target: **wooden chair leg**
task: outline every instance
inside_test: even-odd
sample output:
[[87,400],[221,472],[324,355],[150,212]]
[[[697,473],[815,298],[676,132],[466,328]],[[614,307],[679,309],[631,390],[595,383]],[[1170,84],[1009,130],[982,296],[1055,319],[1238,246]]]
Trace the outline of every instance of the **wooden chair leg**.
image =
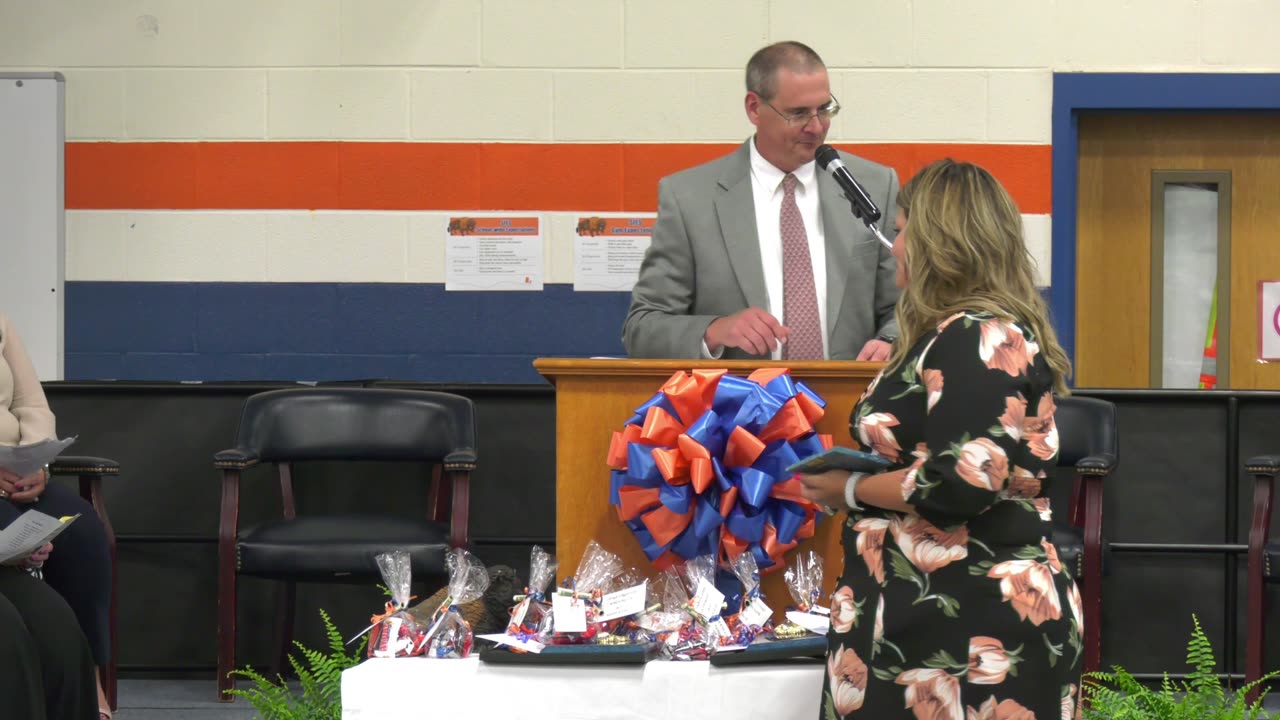
[[220,702],[232,702],[235,697],[229,693],[235,686],[234,676],[229,675],[235,666],[237,581],[235,547],[238,518],[238,496],[239,472],[226,469],[223,473],[219,536],[218,597],[217,670],[218,698]]
[[217,667],[219,702],[232,702],[235,697],[229,694],[235,686],[234,678],[229,674],[235,667],[236,612],[236,577],[233,569],[229,573],[224,570],[220,570],[218,597],[218,652]]
[[109,550],[112,565],[110,606],[109,619],[110,657],[105,667],[101,668],[103,687],[110,708],[113,712],[118,709],[118,701],[117,672],[119,652],[119,637],[117,624],[118,604],[118,577],[116,545],[114,535],[109,534],[110,540]]
[[[1263,675],[1266,633],[1265,628],[1265,587],[1263,567],[1273,496],[1273,477],[1265,474],[1257,474],[1255,480],[1248,550],[1247,578],[1245,683],[1255,682]],[[1258,698],[1261,689],[1255,687],[1246,694],[1247,702],[1252,703]]]
[[281,587],[277,587],[276,598],[277,606],[275,631],[276,637],[276,652],[271,666],[270,677],[274,678],[280,677],[290,669],[288,659],[293,637],[296,603],[296,584],[292,582],[284,582]]
[[111,569],[108,622],[110,654],[107,664],[99,669],[102,685],[110,708],[113,712],[118,708],[117,679],[118,647],[117,615],[118,611],[118,565],[116,537],[107,512],[101,488],[101,476],[95,475],[79,475],[79,488],[81,497],[93,507],[104,529]]
[[[1264,656],[1264,648],[1266,633],[1266,622],[1264,606],[1265,598],[1265,590],[1261,574],[1255,574],[1251,564],[1249,571],[1246,628],[1246,653],[1245,682],[1250,683],[1259,679],[1263,674]],[[1246,694],[1246,701],[1251,704],[1257,700],[1261,688],[1254,687]]]
[[1101,662],[1101,628],[1102,606],[1101,600],[1102,570],[1102,516],[1103,512],[1101,478],[1085,476],[1083,480],[1084,527],[1084,580],[1083,585],[1084,659],[1082,669],[1083,673],[1098,672]]

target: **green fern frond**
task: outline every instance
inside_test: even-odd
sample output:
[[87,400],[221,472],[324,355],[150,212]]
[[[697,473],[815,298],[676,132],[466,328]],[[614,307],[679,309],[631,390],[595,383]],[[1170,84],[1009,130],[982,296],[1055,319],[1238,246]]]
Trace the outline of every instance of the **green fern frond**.
[[232,694],[249,702],[263,720],[341,720],[340,684],[343,671],[358,664],[363,659],[367,645],[367,637],[350,654],[339,631],[325,611],[320,610],[328,646],[327,653],[309,648],[295,641],[298,652],[289,655],[288,660],[299,681],[299,689],[296,693],[279,676],[273,681],[250,668],[234,671],[234,675],[247,679],[253,683],[252,689],[232,690]]
[[1267,720],[1269,716],[1262,710],[1261,699],[1251,704],[1246,702],[1246,693],[1279,675],[1280,671],[1273,672],[1258,681],[1237,689],[1231,702],[1227,702],[1223,686],[1215,674],[1216,662],[1212,646],[1194,614],[1194,627],[1187,648],[1187,663],[1193,668],[1186,683],[1175,683],[1165,675],[1157,691],[1146,687],[1122,667],[1113,667],[1113,672],[1087,673],[1082,680],[1081,698],[1084,720]]
[[1194,613],[1192,617],[1194,626],[1187,650],[1187,664],[1193,669],[1188,678],[1188,692],[1216,699],[1220,704],[1224,696],[1222,687],[1215,673],[1216,665],[1213,649],[1200,624],[1197,617]]
[[325,610],[320,608],[319,613],[325,626],[326,636],[328,643],[328,648],[331,656],[345,656],[346,652],[346,645],[340,633]]

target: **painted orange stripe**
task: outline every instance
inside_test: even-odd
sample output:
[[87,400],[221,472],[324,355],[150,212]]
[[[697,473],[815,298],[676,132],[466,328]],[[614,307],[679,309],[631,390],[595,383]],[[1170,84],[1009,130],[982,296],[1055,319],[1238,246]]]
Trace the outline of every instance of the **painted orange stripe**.
[[[179,209],[544,210],[652,211],[656,205],[656,184],[662,176],[734,151],[736,144],[641,144],[365,143],[350,142],[110,143],[72,142],[66,147],[66,205],[68,209]],[[895,168],[903,179],[934,159],[948,156],[985,165],[1009,188],[1024,214],[1050,213],[1050,145],[1022,145],[915,143],[911,144],[840,144],[841,148]]]

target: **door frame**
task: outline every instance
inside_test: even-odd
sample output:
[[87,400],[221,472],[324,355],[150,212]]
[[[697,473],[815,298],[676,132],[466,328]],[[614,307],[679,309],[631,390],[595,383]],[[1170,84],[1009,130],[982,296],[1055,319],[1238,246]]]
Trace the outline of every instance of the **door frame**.
[[1161,112],[1218,111],[1280,111],[1280,73],[1053,73],[1052,119],[1051,262],[1049,304],[1059,340],[1070,359],[1074,361],[1076,310],[1076,274],[1078,155],[1078,118],[1085,113],[1129,111]]

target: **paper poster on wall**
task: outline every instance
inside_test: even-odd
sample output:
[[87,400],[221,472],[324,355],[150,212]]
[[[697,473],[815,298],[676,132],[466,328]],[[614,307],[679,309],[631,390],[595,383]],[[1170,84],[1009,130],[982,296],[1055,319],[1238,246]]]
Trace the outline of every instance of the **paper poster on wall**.
[[1259,294],[1260,298],[1259,311],[1259,361],[1270,362],[1280,361],[1280,280],[1259,282]]
[[635,284],[643,257],[650,243],[655,215],[651,214],[597,215],[579,217],[576,226],[574,253],[574,291],[613,291],[630,292]]
[[535,291],[543,289],[544,265],[542,222],[539,216],[470,216],[448,218],[446,249],[446,291]]

